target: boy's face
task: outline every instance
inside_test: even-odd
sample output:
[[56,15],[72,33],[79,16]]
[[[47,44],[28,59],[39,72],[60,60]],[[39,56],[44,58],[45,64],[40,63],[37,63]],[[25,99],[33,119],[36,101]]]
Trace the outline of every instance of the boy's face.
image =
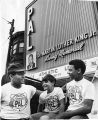
[[24,83],[24,74],[20,73],[22,74],[19,73],[15,73],[17,74],[13,75],[11,81],[14,83],[19,84]]
[[44,90],[51,90],[51,87],[54,86],[54,83],[51,82],[47,80],[46,81],[42,81],[42,86]]
[[74,65],[70,65],[68,66],[68,70],[67,74],[68,73],[70,78],[72,79],[70,80],[77,79],[78,78],[78,74],[79,70],[76,70],[74,67]]

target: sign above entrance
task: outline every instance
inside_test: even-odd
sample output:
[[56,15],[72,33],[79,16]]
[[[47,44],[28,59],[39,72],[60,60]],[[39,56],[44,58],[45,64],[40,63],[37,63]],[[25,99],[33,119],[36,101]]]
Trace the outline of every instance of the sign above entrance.
[[[62,58],[66,56],[67,55],[80,51],[83,51],[86,43],[85,40],[89,39],[96,36],[97,35],[96,31],[90,31],[90,32],[82,34],[78,36],[74,39],[70,39],[63,42],[59,44],[57,44],[57,45],[47,49],[41,52],[37,51],[37,58],[45,57],[44,61],[46,62],[53,61],[51,60],[56,61],[61,57]],[[73,46],[71,48],[67,48],[70,46]]]
[[[51,74],[58,79],[65,78],[67,78],[68,77],[67,70],[68,65],[64,65],[64,66],[57,67],[52,69],[47,70],[32,74],[28,73],[27,72],[25,76],[36,79],[41,80],[42,80],[43,77],[47,74]],[[92,58],[84,60],[84,61],[86,65],[86,70],[85,74],[89,74],[95,72],[98,60],[98,57],[93,57],[95,58]]]
[[[57,44],[57,45],[53,47],[43,51],[43,52],[38,54],[38,58],[45,56],[49,54],[60,50],[68,47],[74,44],[76,44],[85,40],[93,37],[96,36],[96,32],[94,31],[90,31],[89,33],[85,33],[78,36],[74,39],[70,39],[63,42],[64,43]],[[80,46],[80,48],[81,48],[81,47]]]

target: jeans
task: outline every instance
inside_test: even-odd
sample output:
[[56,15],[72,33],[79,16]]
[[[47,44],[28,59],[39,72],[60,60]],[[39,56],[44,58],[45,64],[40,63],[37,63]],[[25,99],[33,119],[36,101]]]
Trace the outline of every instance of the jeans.
[[29,120],[29,118],[25,118],[17,119],[7,119],[1,118],[1,120]]

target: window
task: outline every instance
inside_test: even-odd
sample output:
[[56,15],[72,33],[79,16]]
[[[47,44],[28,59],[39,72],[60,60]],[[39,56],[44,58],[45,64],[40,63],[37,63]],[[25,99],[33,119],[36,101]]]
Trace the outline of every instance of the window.
[[24,43],[20,43],[19,46],[19,53],[24,52]]
[[15,54],[16,53],[17,45],[16,43],[13,47],[13,54]]
[[12,56],[12,45],[10,51],[10,56]]

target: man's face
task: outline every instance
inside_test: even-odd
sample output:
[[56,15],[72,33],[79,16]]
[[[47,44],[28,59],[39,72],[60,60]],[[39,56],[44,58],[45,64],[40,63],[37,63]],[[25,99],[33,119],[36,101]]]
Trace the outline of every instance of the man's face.
[[78,77],[78,69],[77,71],[74,67],[74,65],[69,65],[68,67],[68,71],[67,74],[68,72],[70,79],[71,77],[71,80],[79,78]]
[[32,64],[33,62],[33,57],[31,55],[29,58],[29,64]]

